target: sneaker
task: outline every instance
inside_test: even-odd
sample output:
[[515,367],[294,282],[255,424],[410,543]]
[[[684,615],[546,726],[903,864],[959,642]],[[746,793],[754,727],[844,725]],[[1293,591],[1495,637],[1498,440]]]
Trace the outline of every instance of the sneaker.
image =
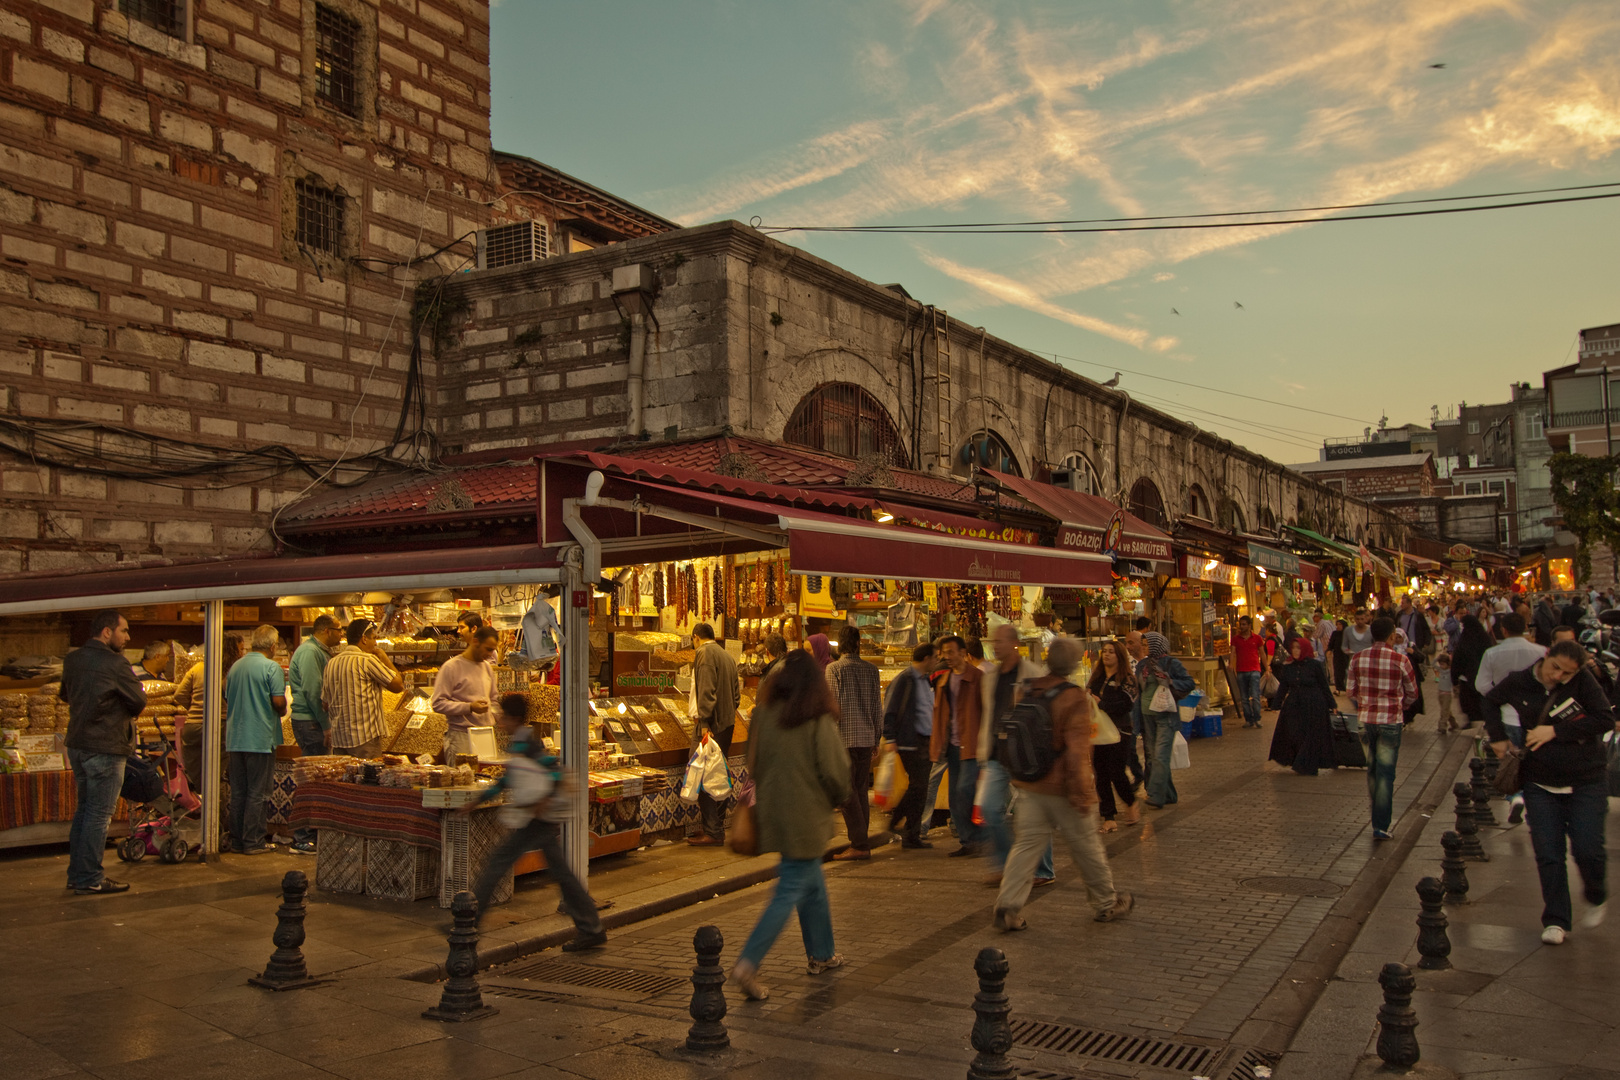
[[1520,801],[1513,801],[1508,818],[1508,823],[1512,825],[1520,824],[1523,821],[1525,810],[1524,804]]
[[301,841],[293,843],[290,847],[290,851],[296,854],[313,856],[317,854],[316,841]]
[[824,960],[808,959],[807,972],[810,975],[818,975],[830,970],[843,966],[846,962],[846,958],[841,954],[836,953]]
[[564,943],[561,947],[563,952],[576,952],[585,951],[602,947],[608,940],[605,931],[600,930],[594,933],[579,933],[572,939]]
[[1111,909],[1097,913],[1094,917],[1094,921],[1101,922],[1109,922],[1116,921],[1128,914],[1134,908],[1134,898],[1131,893],[1121,890],[1116,893],[1116,900]]
[[757,981],[757,969],[739,960],[732,972],[731,979],[750,1001],[765,1001],[769,995],[769,990]]
[[1550,925],[1544,928],[1541,937],[1543,943],[1549,945],[1562,945],[1566,938],[1566,933],[1560,926]]
[[1392,839],[1392,833],[1384,830],[1374,829],[1372,833],[1373,840],[1380,841]]
[[97,885],[77,887],[73,890],[76,895],[102,895],[126,892],[130,889],[130,885],[126,883],[121,883],[108,878],[104,878]]
[[1591,906],[1582,919],[1582,927],[1588,929],[1595,929],[1603,923],[1606,913],[1607,905],[1606,901]]

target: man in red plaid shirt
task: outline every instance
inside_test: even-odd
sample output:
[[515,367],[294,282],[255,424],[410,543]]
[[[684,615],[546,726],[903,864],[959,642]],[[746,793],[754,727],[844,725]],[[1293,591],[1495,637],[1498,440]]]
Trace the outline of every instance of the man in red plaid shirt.
[[1416,678],[1410,660],[1390,645],[1395,629],[1394,619],[1379,617],[1370,624],[1374,645],[1352,657],[1349,665],[1347,685],[1349,695],[1356,706],[1363,726],[1362,739],[1368,758],[1368,783],[1374,840],[1389,839],[1392,819],[1392,801],[1399,750],[1404,724],[1403,710],[1419,698]]

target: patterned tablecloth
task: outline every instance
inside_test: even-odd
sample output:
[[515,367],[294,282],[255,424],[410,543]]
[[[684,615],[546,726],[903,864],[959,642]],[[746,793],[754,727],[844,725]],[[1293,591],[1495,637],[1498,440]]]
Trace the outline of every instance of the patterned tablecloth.
[[[76,789],[72,772],[68,769],[27,773],[0,774],[0,830],[44,823],[70,822],[76,810]],[[114,814],[114,820],[128,819],[128,805],[120,800]]]
[[389,788],[358,784],[330,782],[311,782],[299,786],[294,795],[288,823],[294,828],[305,827],[334,830],[369,839],[405,842],[420,847],[440,848],[441,839],[441,809],[422,806],[422,791],[412,788]]

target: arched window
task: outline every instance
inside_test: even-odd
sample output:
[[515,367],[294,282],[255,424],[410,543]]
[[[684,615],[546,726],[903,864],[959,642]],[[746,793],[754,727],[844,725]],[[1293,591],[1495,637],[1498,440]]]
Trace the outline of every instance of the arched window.
[[1263,507],[1259,512],[1258,524],[1260,529],[1263,534],[1271,535],[1276,533],[1276,521],[1273,512],[1267,507]]
[[886,410],[872,395],[857,385],[846,383],[830,383],[816,388],[802,399],[789,421],[783,436],[785,442],[851,458],[880,457],[886,465],[909,467],[910,463],[897,429]]
[[958,451],[954,465],[954,471],[963,474],[971,472],[974,467],[984,468],[1014,475],[1022,475],[1016,456],[1008,444],[999,436],[989,430],[980,430],[970,436]]
[[1054,482],[1058,481],[1060,473],[1066,473],[1069,481],[1062,485],[1089,494],[1099,494],[1101,486],[1099,478],[1088,457],[1083,452],[1073,452],[1066,455],[1054,470]]
[[1212,509],[1207,496],[1199,485],[1193,484],[1188,488],[1186,500],[1186,515],[1206,520],[1212,520]]
[[1150,479],[1143,477],[1136,481],[1130,492],[1128,509],[1131,514],[1161,529],[1168,526],[1162,498],[1156,486]]
[[1241,508],[1236,502],[1230,499],[1223,499],[1218,508],[1217,524],[1224,530],[1239,532],[1248,532],[1245,518]]

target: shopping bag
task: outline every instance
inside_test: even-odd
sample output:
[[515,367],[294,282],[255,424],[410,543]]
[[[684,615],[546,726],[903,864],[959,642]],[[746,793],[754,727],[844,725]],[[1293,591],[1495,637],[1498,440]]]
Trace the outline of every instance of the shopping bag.
[[702,782],[703,790],[718,801],[723,801],[731,797],[733,785],[725,756],[716,742],[705,735],[704,744],[708,749]]
[[892,804],[897,755],[892,748],[885,748],[882,752],[877,766],[874,772],[872,804],[881,809],[889,808]]
[[1182,770],[1190,767],[1190,758],[1188,742],[1179,730],[1175,732],[1171,761],[1171,770]]
[[687,803],[696,803],[699,797],[699,793],[705,789],[711,761],[721,756],[717,744],[705,733],[699,745],[695,748],[687,766],[680,793],[680,798]]
[[1259,690],[1261,697],[1269,698],[1276,694],[1280,687],[1280,682],[1272,671],[1268,669],[1263,676]]
[[1173,713],[1177,711],[1177,703],[1168,685],[1160,683],[1148,706],[1149,711],[1161,713]]

